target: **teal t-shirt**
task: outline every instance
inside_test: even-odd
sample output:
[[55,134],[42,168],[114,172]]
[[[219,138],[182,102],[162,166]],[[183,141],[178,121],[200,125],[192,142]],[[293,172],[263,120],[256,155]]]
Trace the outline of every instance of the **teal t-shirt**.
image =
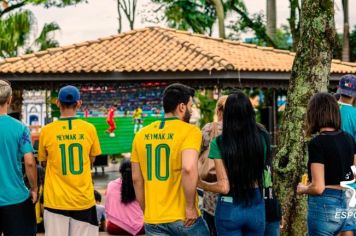
[[17,204],[22,202],[29,198],[29,192],[23,181],[22,166],[22,162],[24,154],[29,153],[33,151],[29,129],[25,125],[18,121],[7,115],[0,115],[0,125],[1,129],[0,136],[0,145],[1,149],[0,154],[0,206],[3,206]]
[[356,142],[356,107],[355,109],[352,105],[341,103],[339,103],[340,110],[341,116],[341,129],[346,132],[350,134],[354,139]]

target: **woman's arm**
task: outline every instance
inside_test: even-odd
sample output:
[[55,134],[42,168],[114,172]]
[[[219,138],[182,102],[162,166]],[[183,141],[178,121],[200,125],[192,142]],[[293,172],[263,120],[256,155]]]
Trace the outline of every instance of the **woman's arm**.
[[311,169],[312,181],[309,185],[305,185],[301,183],[298,184],[297,191],[298,194],[306,194],[317,195],[321,195],[325,189],[324,169],[324,164],[318,163],[311,163]]
[[198,186],[206,191],[214,192],[218,193],[227,194],[229,193],[230,189],[229,183],[225,167],[222,159],[214,159],[214,161],[216,172],[217,178],[217,182],[211,183],[199,179],[198,184]]

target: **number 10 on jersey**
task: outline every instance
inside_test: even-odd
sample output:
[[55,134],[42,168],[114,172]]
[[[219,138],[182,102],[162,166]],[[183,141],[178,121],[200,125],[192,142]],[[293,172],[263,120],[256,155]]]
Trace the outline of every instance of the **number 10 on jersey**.
[[[82,173],[83,171],[83,149],[81,144],[77,143],[71,143],[67,149],[65,144],[60,144],[59,146],[61,154],[62,169],[62,173],[63,175],[67,175],[67,159],[69,163],[69,169],[70,173],[74,175],[78,175]],[[76,171],[74,164],[74,158],[77,158],[79,163],[78,164],[78,168]],[[77,150],[77,155],[75,155],[75,150]]]
[[[168,179],[169,177],[169,171],[170,151],[170,147],[166,144],[160,144],[158,145],[157,145],[154,152],[155,154],[155,166],[154,170],[156,179],[160,181],[164,181]],[[148,181],[152,180],[152,176],[153,168],[152,160],[153,156],[152,151],[153,151],[152,144],[147,144],[146,146],[147,160],[147,177]],[[160,154],[165,154],[165,163],[163,163],[163,165],[165,164],[165,175],[161,175],[161,171],[162,165],[161,167],[162,155]]]

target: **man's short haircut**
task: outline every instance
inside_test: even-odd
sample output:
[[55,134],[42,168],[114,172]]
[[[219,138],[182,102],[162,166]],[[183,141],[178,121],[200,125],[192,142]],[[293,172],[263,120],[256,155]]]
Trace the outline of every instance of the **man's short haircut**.
[[340,94],[340,95],[342,98],[351,99],[352,97],[344,94]]
[[75,109],[77,106],[77,102],[71,103],[66,103],[59,101],[59,102],[64,109]]
[[175,83],[173,84],[172,84],[167,87],[166,88],[163,93],[163,105],[164,111],[165,113],[169,113],[175,111],[175,110],[179,104],[184,103],[185,105],[189,103],[190,97],[194,97],[195,90],[192,88],[188,86],[179,83]]
[[12,89],[10,85],[7,81],[1,80],[0,81],[0,106],[3,106],[8,100],[11,95],[12,97]]

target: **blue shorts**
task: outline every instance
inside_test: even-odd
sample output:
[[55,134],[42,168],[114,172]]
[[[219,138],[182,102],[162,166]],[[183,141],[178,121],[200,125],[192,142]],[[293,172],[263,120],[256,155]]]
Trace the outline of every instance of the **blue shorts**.
[[[347,215],[347,217],[345,225],[342,229],[342,231],[355,231],[356,229],[356,207],[350,207],[347,205],[348,206],[347,211],[343,214],[346,215]],[[351,192],[348,190],[345,191],[346,193],[347,202],[348,204],[352,196],[352,192]]]
[[309,195],[308,200],[308,217],[307,221],[308,225],[308,235],[335,235],[342,231],[348,231],[347,227],[349,227],[353,224],[352,219],[349,215],[348,203],[345,192],[344,190],[329,189],[325,189],[321,196],[317,196]]

